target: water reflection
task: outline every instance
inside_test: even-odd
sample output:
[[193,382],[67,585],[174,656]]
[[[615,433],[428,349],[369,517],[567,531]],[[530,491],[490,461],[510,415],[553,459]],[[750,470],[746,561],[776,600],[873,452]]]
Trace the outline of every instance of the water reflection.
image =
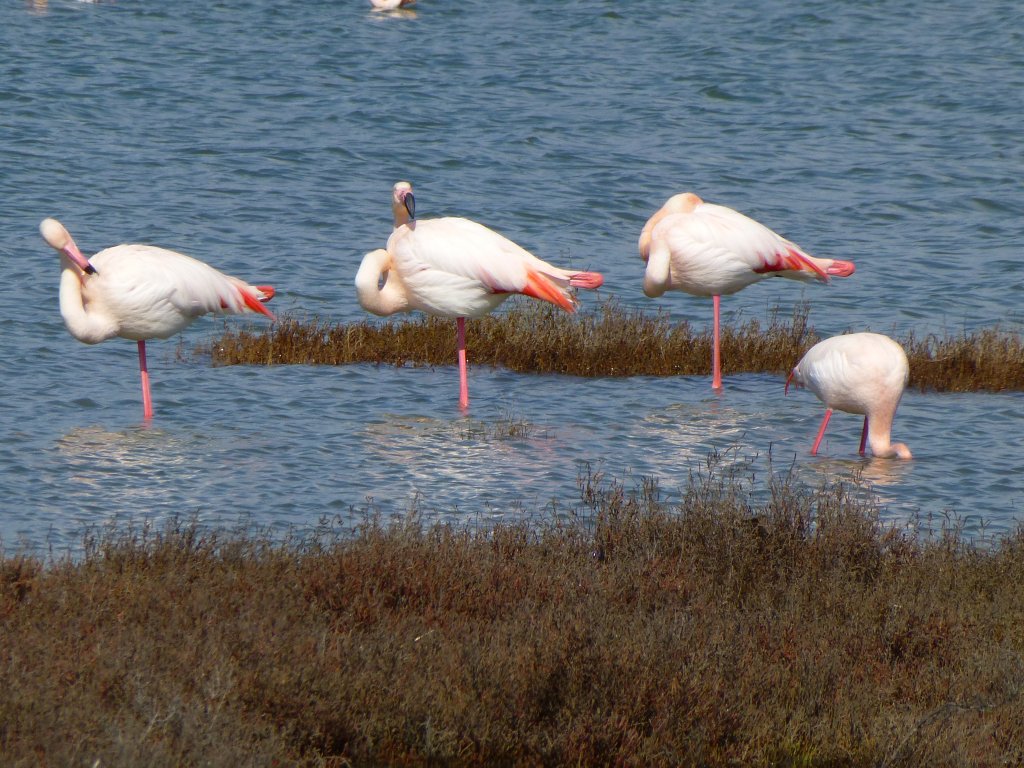
[[417,16],[417,11],[411,7],[386,7],[374,5],[371,9],[373,18],[378,19],[389,19],[394,18],[415,19]]

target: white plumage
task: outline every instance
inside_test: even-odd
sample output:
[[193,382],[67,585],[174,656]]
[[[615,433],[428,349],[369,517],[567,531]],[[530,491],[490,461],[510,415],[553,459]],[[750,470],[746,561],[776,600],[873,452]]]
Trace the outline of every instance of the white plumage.
[[366,254],[356,276],[355,283],[360,304],[368,311],[382,316],[417,310],[433,315],[457,319],[460,374],[460,406],[468,406],[464,338],[464,318],[483,316],[494,310],[512,294],[522,294],[553,303],[568,311],[574,311],[577,302],[570,287],[597,288],[604,282],[601,274],[562,269],[539,259],[509,239],[474,221],[456,217],[422,220],[415,219],[415,199],[409,182],[398,182],[393,189],[394,228],[385,248]]
[[860,447],[862,455],[868,443],[874,456],[912,458],[907,445],[891,442],[891,429],[896,411],[909,377],[909,365],[904,349],[896,342],[885,335],[864,332],[832,337],[813,346],[794,367],[787,382],[792,381],[809,389],[826,405],[826,412],[811,452],[816,454],[833,409],[865,415]]
[[64,226],[52,218],[41,222],[40,231],[47,243],[61,254],[60,309],[67,329],[78,340],[91,345],[115,337],[138,341],[145,417],[151,419],[152,411],[145,357],[145,339],[167,338],[181,331],[199,317],[209,313],[235,314],[248,311],[261,313],[273,319],[273,315],[262,304],[275,294],[270,286],[252,286],[237,278],[223,274],[205,263],[183,254],[150,245],[124,244],[102,250],[89,259],[85,258]]
[[645,294],[653,298],[673,289],[699,296],[712,296],[714,303],[713,388],[721,389],[720,352],[720,296],[732,294],[754,283],[771,276],[828,282],[830,276],[847,276],[855,272],[852,262],[813,257],[798,246],[754,220],[730,208],[705,202],[694,193],[683,193],[670,198],[645,224],[639,240],[640,255],[646,263],[643,287]]

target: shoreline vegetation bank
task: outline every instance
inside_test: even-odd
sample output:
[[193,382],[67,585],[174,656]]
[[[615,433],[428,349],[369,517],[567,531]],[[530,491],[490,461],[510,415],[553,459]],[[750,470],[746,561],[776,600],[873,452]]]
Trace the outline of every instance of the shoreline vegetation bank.
[[0,552],[0,762],[4,765],[513,765],[998,765],[1024,762],[1024,532],[982,545],[965,539],[954,524],[894,526],[882,523],[876,503],[855,482],[808,489],[784,474],[741,480],[712,455],[669,503],[651,479],[628,487],[597,474],[580,477],[580,501],[571,509],[537,512],[538,519],[489,527],[426,525],[414,509],[406,519],[383,523],[370,509],[354,528],[326,519],[313,533],[281,540],[255,533],[216,533],[183,521],[89,535],[83,557],[44,560]]
[[[610,300],[593,311],[568,314],[544,304],[511,300],[508,311],[467,322],[467,345],[473,365],[501,366],[512,371],[590,376],[640,376],[710,375],[712,337],[710,330],[696,331],[687,321],[672,324],[666,315],[624,308]],[[197,349],[198,354],[209,354],[217,365],[247,364],[252,365],[384,363],[394,365],[452,365],[456,354],[454,321],[428,317],[416,317],[397,320],[369,320],[346,324],[316,319],[284,318],[268,328],[227,329],[223,336]],[[957,335],[897,336],[909,357],[911,387],[924,391],[953,392],[1024,390],[1024,343],[1020,335],[995,328]],[[803,354],[821,338],[808,323],[809,305],[799,304],[788,317],[776,308],[764,324],[755,318],[736,326],[723,326],[721,342],[723,374],[770,372],[786,376]]]

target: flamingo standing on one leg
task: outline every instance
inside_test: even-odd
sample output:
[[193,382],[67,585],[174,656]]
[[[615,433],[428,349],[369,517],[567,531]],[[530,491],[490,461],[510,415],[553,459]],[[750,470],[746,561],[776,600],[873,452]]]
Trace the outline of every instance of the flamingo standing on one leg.
[[854,272],[854,264],[848,261],[816,258],[761,224],[730,208],[705,202],[693,192],[674,195],[645,223],[639,241],[640,256],[647,262],[643,286],[646,296],[658,297],[668,290],[681,290],[696,296],[712,296],[714,313],[713,348],[713,389],[722,389],[720,351],[720,296],[732,294],[766,277],[778,276],[796,279],[817,279],[827,283],[830,276],[846,277]]
[[539,259],[507,238],[480,224],[463,218],[451,217],[417,221],[412,186],[407,182],[399,182],[393,188],[393,208],[395,227],[384,249],[375,250],[364,257],[355,279],[359,302],[367,311],[383,316],[416,310],[441,317],[456,318],[460,384],[459,407],[468,408],[468,384],[465,339],[465,318],[481,317],[494,310],[512,294],[523,294],[552,303],[571,313],[578,304],[569,287],[594,289],[603,284],[603,277],[600,273],[562,269]]
[[868,442],[875,457],[897,457],[908,460],[913,456],[905,443],[891,443],[891,429],[896,410],[909,377],[909,364],[903,348],[888,336],[864,332],[832,337],[813,346],[794,367],[787,379],[786,393],[791,380],[810,389],[827,407],[810,455],[816,455],[833,409],[865,415],[859,451],[862,456]]
[[102,250],[89,259],[84,257],[65,227],[55,219],[47,218],[40,223],[40,232],[47,243],[61,254],[60,309],[67,329],[78,341],[93,344],[115,337],[137,340],[145,420],[151,419],[153,414],[144,341],[151,338],[167,338],[179,332],[199,317],[208,313],[234,314],[251,311],[275,318],[262,304],[273,297],[274,289],[268,286],[252,286],[237,278],[225,275],[206,264],[184,254],[148,245],[124,244]]

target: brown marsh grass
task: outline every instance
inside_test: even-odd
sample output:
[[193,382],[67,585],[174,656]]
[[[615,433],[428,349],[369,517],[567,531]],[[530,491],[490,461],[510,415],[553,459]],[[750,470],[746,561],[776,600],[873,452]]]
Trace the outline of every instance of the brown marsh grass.
[[651,480],[631,487],[593,475],[580,478],[580,503],[557,523],[513,523],[483,528],[424,525],[416,516],[388,525],[370,515],[355,530],[326,525],[308,537],[274,541],[259,535],[209,533],[185,523],[90,537],[83,557],[47,562],[11,555],[0,557],[0,763],[6,766],[353,765],[696,765],[963,766],[1020,764],[1024,759],[1024,534],[982,548],[947,528],[930,537],[884,525],[873,502],[853,486],[798,487],[782,474],[755,493],[751,482],[731,476],[711,459],[670,504]]
[[[571,315],[535,302],[514,302],[506,313],[467,322],[467,347],[471,363],[503,367],[513,371],[555,373],[583,376],[635,376],[710,375],[711,331],[693,329],[688,322],[671,323],[665,315],[627,309],[610,300],[595,311]],[[320,364],[381,363],[393,365],[452,365],[456,355],[454,322],[428,317],[410,319],[345,323],[287,318],[266,329],[225,330],[224,335],[199,351],[211,354],[215,364]],[[959,336],[898,337],[907,352],[911,371],[910,386],[929,391],[996,391],[1024,389],[1024,345],[1018,335],[990,329]],[[788,316],[776,308],[764,323],[753,318],[735,327],[723,327],[721,341],[724,373],[769,372],[785,376],[808,348],[821,339],[808,323],[809,306],[801,303]]]

